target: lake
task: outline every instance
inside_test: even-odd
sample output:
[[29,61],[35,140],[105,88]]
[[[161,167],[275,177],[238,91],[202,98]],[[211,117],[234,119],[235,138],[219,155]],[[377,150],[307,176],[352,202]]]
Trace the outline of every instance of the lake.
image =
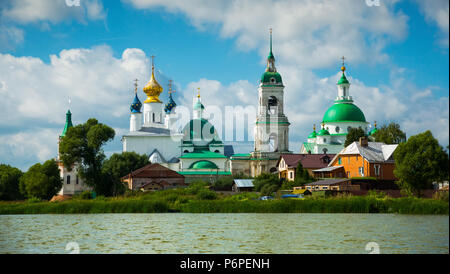
[[79,253],[216,253],[222,254],[239,253],[338,253],[363,254],[371,252],[390,253],[449,253],[449,216],[435,215],[356,214],[204,214],[169,213],[165,214],[97,214],[33,215],[0,215],[0,253],[66,253],[79,251]]

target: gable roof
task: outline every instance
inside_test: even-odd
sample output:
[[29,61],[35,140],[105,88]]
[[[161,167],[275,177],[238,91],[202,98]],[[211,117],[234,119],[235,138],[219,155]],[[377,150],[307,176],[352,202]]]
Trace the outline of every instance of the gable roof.
[[328,166],[329,162],[325,161],[328,156],[329,161],[331,161],[335,156],[335,154],[282,154],[279,159],[277,163],[277,167],[278,166],[282,158],[285,162],[286,164],[289,168],[296,168],[299,160],[300,161],[301,161],[303,168],[311,169],[312,168],[322,168]]
[[360,155],[370,163],[380,163],[387,162],[394,163],[393,154],[398,145],[396,144],[392,145],[388,145],[380,142],[368,142],[368,146],[361,146],[360,143],[355,141],[351,144],[345,148],[340,151],[332,160],[329,165],[330,165],[337,159],[339,155],[356,155],[356,154]]
[[174,171],[159,164],[155,163],[153,164],[149,164],[126,175],[121,178],[122,179],[135,178],[184,178],[184,176]]

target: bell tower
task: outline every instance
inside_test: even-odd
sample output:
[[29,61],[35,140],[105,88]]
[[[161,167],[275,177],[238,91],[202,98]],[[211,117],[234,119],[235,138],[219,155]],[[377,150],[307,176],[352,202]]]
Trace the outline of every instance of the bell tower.
[[277,161],[281,153],[291,153],[289,150],[289,127],[290,123],[284,113],[284,87],[281,76],[277,71],[275,64],[275,58],[272,51],[272,29],[270,29],[270,50],[267,59],[267,65],[265,71],[262,76],[258,90],[258,111],[256,119],[256,123],[254,133],[255,138],[254,149],[252,153],[252,158],[257,159],[264,159],[262,160],[252,161],[254,164],[252,168],[252,176],[256,176],[264,172],[273,172]]

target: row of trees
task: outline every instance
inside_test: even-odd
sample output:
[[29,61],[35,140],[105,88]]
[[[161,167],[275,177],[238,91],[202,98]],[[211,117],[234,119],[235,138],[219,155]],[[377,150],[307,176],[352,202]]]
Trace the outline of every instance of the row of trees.
[[[73,167],[75,163],[80,164],[79,175],[89,187],[90,185],[98,195],[111,196],[119,195],[125,192],[125,188],[119,179],[134,170],[144,166],[149,163],[148,156],[139,154],[132,152],[116,153],[107,159],[102,148],[105,144],[113,139],[115,135],[114,130],[108,126],[100,123],[95,119],[90,119],[85,123],[69,128],[65,136],[60,143],[60,158],[65,167],[69,170]],[[17,168],[6,165],[0,164],[0,200],[20,200],[28,198],[35,198],[48,200],[58,193],[61,188],[63,183],[61,179],[58,164],[54,159],[47,161],[43,164],[38,163],[32,166],[24,173]]]
[[[391,124],[381,126],[374,134],[370,136],[371,141],[380,142],[387,144],[398,144],[406,141],[406,133],[400,129],[400,125],[394,122],[389,123]],[[363,137],[367,137],[367,136],[363,129],[361,127],[357,128],[351,128],[348,133],[344,145],[346,147],[352,143],[359,140],[359,138]]]

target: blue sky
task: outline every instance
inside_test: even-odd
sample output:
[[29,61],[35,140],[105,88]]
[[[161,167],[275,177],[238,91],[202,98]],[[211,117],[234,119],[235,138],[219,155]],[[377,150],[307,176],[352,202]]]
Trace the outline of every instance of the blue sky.
[[117,138],[104,149],[109,153],[121,150],[120,137],[128,127],[128,108],[132,98],[132,80],[138,77],[143,85],[149,78],[149,56],[154,55],[160,81],[164,86],[169,78],[175,81],[177,92],[175,97],[179,104],[191,104],[194,87],[201,86],[203,98],[207,105],[226,106],[256,104],[256,90],[268,49],[268,28],[274,28],[274,53],[286,87],[287,114],[291,122],[291,150],[298,152],[301,143],[311,130],[313,123],[317,124],[337,93],[335,85],[342,55],[346,55],[348,74],[352,80],[351,94],[370,122],[377,120],[381,124],[396,120],[409,136],[430,129],[443,145],[448,145],[448,97],[449,93],[448,18],[448,1],[381,1],[381,6],[368,7],[364,0],[332,1],[208,1],[196,0],[188,1],[130,0],[116,1],[80,0],[80,7],[68,7],[64,0],[11,0],[0,3],[0,93],[5,99],[1,101],[0,120],[0,161],[25,169],[35,163],[55,156],[57,137],[63,126],[68,97],[72,98],[72,110],[75,123],[81,123],[91,116],[117,129]]

